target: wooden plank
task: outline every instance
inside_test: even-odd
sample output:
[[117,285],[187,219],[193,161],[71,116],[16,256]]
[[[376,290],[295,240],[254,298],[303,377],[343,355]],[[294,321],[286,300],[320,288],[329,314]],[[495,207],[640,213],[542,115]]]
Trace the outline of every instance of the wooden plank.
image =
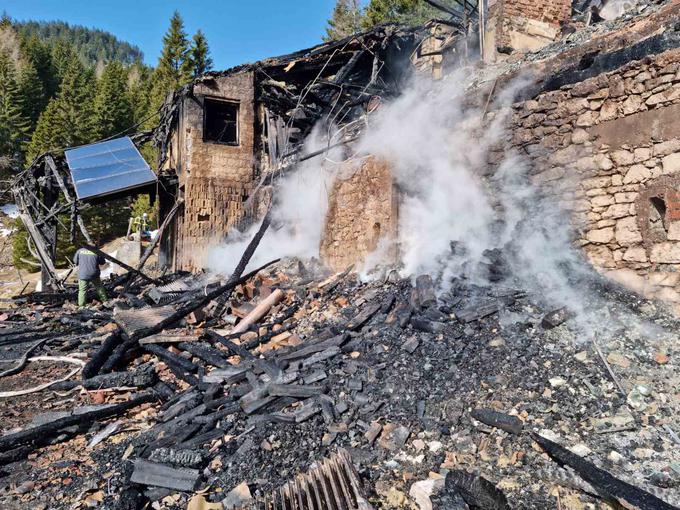
[[323,386],[288,384],[276,384],[272,383],[267,386],[267,390],[270,396],[286,396],[300,398],[309,398],[326,392],[326,390]]
[[161,333],[140,339],[139,342],[141,345],[150,344],[179,343],[184,342],[196,342],[199,338],[198,334],[191,335],[187,335],[167,333],[163,332],[165,333]]
[[327,340],[311,345],[304,346],[291,352],[288,352],[281,356],[277,357],[278,360],[287,361],[303,358],[315,353],[323,351],[334,346],[340,347],[349,339],[349,335],[345,334],[342,334]]
[[245,378],[245,373],[253,368],[253,364],[248,362],[237,365],[229,366],[215,370],[203,376],[203,382],[208,383],[231,383],[239,381]]
[[430,275],[425,274],[417,277],[415,287],[412,291],[411,298],[411,303],[414,308],[427,308],[431,306],[436,305],[437,301],[434,284]]
[[143,268],[146,262],[153,252],[155,248],[161,239],[165,230],[181,207],[184,203],[184,198],[178,198],[173,207],[168,213],[161,224],[152,243],[148,246],[138,264],[136,269],[139,271]]
[[308,358],[303,361],[303,367],[307,367],[338,355],[341,351],[339,347],[333,346],[321,352],[315,354]]
[[235,334],[244,332],[248,330],[250,326],[254,324],[264,317],[275,304],[282,300],[285,294],[281,289],[277,289],[267,297],[258,303],[252,311],[248,313],[246,317],[237,325],[234,328],[230,333]]
[[361,329],[381,308],[381,303],[376,303],[374,304],[369,304],[364,307],[361,312],[348,322],[345,327],[350,330],[355,331]]
[[137,459],[134,463],[134,470],[130,480],[134,483],[149,486],[153,486],[189,492],[194,491],[200,478],[200,473],[198,469],[184,468],[176,468],[142,459]]
[[225,368],[230,365],[230,364],[219,350],[212,347],[206,343],[202,342],[180,342],[177,346],[184,351],[185,351],[213,366],[220,368]]
[[171,352],[167,349],[159,345],[152,344],[144,345],[144,349],[158,357],[168,365],[173,365],[184,371],[193,373],[198,372],[199,366],[180,356]]
[[536,433],[532,433],[531,437],[556,461],[560,464],[569,466],[577,472],[579,476],[596,488],[601,496],[612,502],[616,503],[627,509],[634,510],[677,510],[675,507],[647,492],[617,478],[556,443]]
[[77,414],[73,414],[36,427],[25,429],[15,433],[0,436],[0,452],[4,452],[10,449],[23,444],[32,443],[36,446],[47,443],[53,439],[61,429],[75,425],[82,426],[95,421],[119,415],[128,410],[139,405],[156,400],[156,395],[152,393],[145,393],[134,397],[126,402]]
[[490,315],[499,311],[501,306],[500,302],[497,300],[492,300],[486,302],[478,303],[463,310],[455,311],[456,318],[463,323],[467,323],[475,321]]

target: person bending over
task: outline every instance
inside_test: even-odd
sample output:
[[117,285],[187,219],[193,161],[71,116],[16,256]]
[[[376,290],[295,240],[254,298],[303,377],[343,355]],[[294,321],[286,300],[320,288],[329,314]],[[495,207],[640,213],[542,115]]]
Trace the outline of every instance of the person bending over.
[[74,262],[78,269],[78,307],[84,307],[86,303],[87,288],[91,282],[94,286],[98,296],[102,303],[106,302],[108,299],[105,289],[101,282],[99,266],[105,264],[105,258],[88,249],[83,247],[77,251],[74,258]]

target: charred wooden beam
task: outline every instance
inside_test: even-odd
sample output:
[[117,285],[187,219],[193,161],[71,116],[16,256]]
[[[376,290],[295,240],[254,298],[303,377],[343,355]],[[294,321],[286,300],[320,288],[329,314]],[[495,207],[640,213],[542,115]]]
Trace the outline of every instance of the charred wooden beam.
[[346,329],[354,331],[361,329],[376,313],[380,311],[381,307],[381,303],[375,303],[366,305],[359,314],[358,314],[345,325]]
[[215,367],[224,368],[231,365],[229,363],[219,350],[212,347],[206,343],[202,343],[180,342],[177,346],[181,349],[206,362]]
[[44,424],[0,437],[0,452],[4,452],[22,445],[31,444],[37,447],[45,444],[52,440],[61,429],[75,425],[82,426],[100,420],[120,415],[128,410],[144,403],[152,402],[158,398],[153,392],[138,395],[123,403],[107,406],[83,413],[70,415]]
[[163,487],[180,491],[193,491],[196,487],[201,476],[199,470],[187,468],[176,468],[153,462],[141,459],[137,459],[134,464],[134,470],[130,480],[134,483],[149,486]]
[[132,267],[110,255],[99,249],[89,244],[85,244],[83,247],[91,251],[92,251],[113,263],[127,270],[128,272],[133,273],[142,278],[148,283],[155,284],[160,284],[160,282],[148,276],[142,272]]
[[50,389],[57,390],[66,390],[81,386],[87,390],[96,390],[110,388],[120,388],[124,387],[133,388],[145,388],[154,385],[157,380],[155,372],[147,369],[128,372],[115,372],[108,374],[103,374],[79,381],[66,381],[54,384]]
[[85,239],[89,244],[93,244],[92,239],[85,225],[81,215],[78,212],[76,203],[65,183],[51,155],[47,154],[45,157],[45,163],[52,173],[58,185],[65,197],[68,203],[74,207],[73,216],[74,216],[82,234]]
[[140,272],[147,261],[152,254],[155,248],[160,241],[165,230],[172,221],[177,213],[184,204],[184,198],[178,198],[171,210],[168,213],[161,224],[153,241],[147,248],[142,257],[136,269]]
[[116,346],[120,344],[122,340],[119,329],[108,334],[103,340],[99,348],[95,352],[82,370],[82,375],[83,379],[88,379],[97,375],[106,361],[113,352]]
[[609,501],[620,505],[625,508],[633,510],[673,510],[677,508],[651,494],[617,478],[556,443],[536,433],[532,433],[531,437],[545,450],[548,455],[560,464],[568,466],[575,470],[579,476],[596,488],[600,495]]

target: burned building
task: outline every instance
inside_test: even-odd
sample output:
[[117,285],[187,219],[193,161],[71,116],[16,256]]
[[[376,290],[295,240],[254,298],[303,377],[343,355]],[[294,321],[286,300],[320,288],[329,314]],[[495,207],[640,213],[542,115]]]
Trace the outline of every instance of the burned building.
[[[225,240],[230,229],[260,219],[271,200],[269,185],[284,167],[295,162],[304,140],[315,124],[337,120],[346,125],[366,114],[372,104],[398,95],[404,78],[412,67],[438,78],[465,59],[472,62],[479,56],[487,65],[477,91],[469,92],[482,98],[493,95],[492,83],[501,84],[531,72],[533,84],[527,87],[515,108],[513,145],[530,157],[534,183],[554,187],[559,203],[572,211],[579,234],[576,240],[593,264],[641,290],[656,292],[659,296],[678,302],[679,238],[677,197],[678,145],[675,109],[678,102],[678,35],[672,21],[679,11],[676,1],[644,8],[632,23],[602,20],[617,2],[595,2],[498,0],[486,2],[480,16],[472,10],[469,18],[479,30],[479,42],[462,31],[459,24],[433,23],[417,32],[387,26],[347,40],[205,76],[176,94],[167,112],[160,140],[163,151],[162,171],[176,173],[179,182],[175,195],[184,197],[185,204],[164,247],[163,261],[175,268],[194,270],[204,267],[205,254],[211,245]],[[338,270],[363,260],[384,239],[398,239],[399,195],[388,163],[369,159],[335,183],[329,194],[329,209],[319,253],[328,266]],[[392,245],[388,259],[396,260],[398,246]],[[353,133],[347,133],[343,141],[351,141]]]
[[[679,508],[680,494],[678,317],[656,299],[678,300],[680,267],[680,132],[676,116],[680,102],[679,1],[640,2],[622,18],[606,21],[604,8],[620,2],[589,1],[543,2],[489,0],[478,15],[432,22],[418,31],[386,26],[349,39],[199,78],[169,98],[154,138],[161,150],[160,172],[153,176],[132,144],[142,138],[112,140],[39,158],[17,181],[14,192],[28,228],[49,266],[56,215],[70,212],[71,230],[87,231],[79,214],[89,204],[122,194],[157,189],[162,220],[157,238],[163,243],[163,263],[195,273],[138,270],[107,283],[115,306],[78,310],[70,303],[76,292],[22,294],[0,313],[0,352],[7,365],[0,374],[4,430],[0,440],[0,506],[47,508],[298,508],[303,509],[432,508]],[[471,237],[496,236],[481,278],[467,278],[466,268],[440,276],[446,263],[475,261],[463,243],[448,235],[420,237],[441,246],[437,268],[367,279],[346,268],[374,253],[397,260],[409,208],[407,180],[420,181],[419,192],[439,186],[423,168],[439,158],[443,174],[458,170],[451,188],[435,189],[443,202],[461,198],[451,190],[484,189],[460,206],[461,218],[426,206],[412,226],[418,231],[432,218],[445,226],[471,222]],[[330,187],[319,252],[335,274],[320,272],[308,261],[279,259],[259,242],[278,221],[271,206],[286,183],[279,179],[333,148],[343,152],[335,182]],[[524,186],[522,221],[553,213],[569,228],[550,230],[551,223],[536,222],[547,238],[565,236],[559,248],[579,256],[554,279],[564,260],[513,230],[511,242],[496,234],[505,197],[500,183],[506,161],[515,166]],[[234,272],[201,274],[207,248],[250,224],[254,228]],[[397,105],[396,136],[384,151],[365,140],[381,130],[380,115]],[[442,95],[440,103],[402,85],[412,65]],[[303,147],[315,125],[334,133],[318,151]],[[509,268],[516,247],[536,252],[524,272]],[[530,278],[536,273],[567,291],[552,300]],[[649,299],[612,283],[581,262],[586,256],[597,269],[650,295]],[[246,273],[256,249],[266,251],[267,263]],[[408,159],[395,144],[414,138]],[[65,376],[57,362],[76,365]],[[473,221],[493,212],[490,223]],[[437,287],[448,276],[451,287]]]
[[[177,197],[184,198],[184,206],[177,216],[172,233],[163,247],[162,261],[176,269],[196,270],[204,267],[206,253],[210,246],[224,241],[232,228],[245,226],[262,217],[271,200],[270,185],[283,172],[298,161],[305,139],[316,125],[346,126],[361,117],[373,105],[398,94],[409,64],[409,55],[415,50],[419,40],[418,32],[389,25],[346,40],[322,45],[288,55],[205,75],[170,98],[157,136],[162,150],[161,173],[176,175],[178,187],[166,198],[168,204]],[[353,137],[350,129],[334,143],[342,144]],[[334,224],[329,222],[329,236],[337,237]]]
[[[481,102],[489,119],[494,118],[494,94],[520,75],[527,79],[508,128],[513,135],[511,146],[531,161],[533,182],[554,195],[557,204],[572,212],[577,243],[595,266],[641,291],[679,302],[680,236],[679,232],[677,107],[679,38],[674,22],[680,8],[677,2],[551,1],[490,0],[473,7],[460,3],[462,10],[443,7],[443,17],[415,30],[388,24],[343,40],[203,76],[174,93],[167,101],[153,139],[160,149],[158,198],[167,233],[161,238],[160,265],[194,272],[205,268],[209,249],[228,240],[230,231],[257,223],[274,203],[276,181],[303,160],[342,146],[351,155],[353,142],[365,132],[370,114],[401,94],[413,71],[437,80],[464,64],[471,70],[474,86],[468,91],[471,102]],[[362,262],[383,243],[388,247],[382,254],[388,264],[399,260],[400,192],[389,161],[365,155],[348,163],[330,188],[319,253],[327,266],[337,270]],[[35,189],[55,167],[65,168],[67,162],[50,156],[39,160],[20,180]],[[55,214],[43,211],[25,192],[19,200],[32,210],[41,245],[50,234],[43,231]],[[326,145],[312,154],[304,153],[305,142],[314,128],[326,128]],[[72,212],[72,230],[81,225],[76,201],[67,200]],[[62,183],[73,193],[68,172],[61,171]],[[51,199],[62,190],[55,179],[50,186]],[[49,245],[40,258],[49,259]]]

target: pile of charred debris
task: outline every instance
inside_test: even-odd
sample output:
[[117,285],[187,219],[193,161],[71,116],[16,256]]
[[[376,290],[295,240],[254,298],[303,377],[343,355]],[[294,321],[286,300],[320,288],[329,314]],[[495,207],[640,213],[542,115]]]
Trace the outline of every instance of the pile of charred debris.
[[599,313],[602,321],[616,323],[616,335],[593,342],[582,337],[577,318],[567,309],[549,310],[506,277],[501,253],[488,253],[489,283],[481,286],[459,277],[439,296],[429,275],[403,279],[393,270],[367,283],[350,270],[328,276],[311,262],[281,260],[244,274],[261,229],[231,277],[185,274],[132,276],[109,284],[114,300],[79,311],[69,292],[28,294],[6,304],[0,316],[2,435],[0,439],[0,507],[5,508],[298,508],[302,509],[415,508],[425,509],[600,508],[606,503],[637,509],[671,509],[680,502],[679,394],[677,320],[660,306],[594,277],[583,294],[584,307],[606,304]]

